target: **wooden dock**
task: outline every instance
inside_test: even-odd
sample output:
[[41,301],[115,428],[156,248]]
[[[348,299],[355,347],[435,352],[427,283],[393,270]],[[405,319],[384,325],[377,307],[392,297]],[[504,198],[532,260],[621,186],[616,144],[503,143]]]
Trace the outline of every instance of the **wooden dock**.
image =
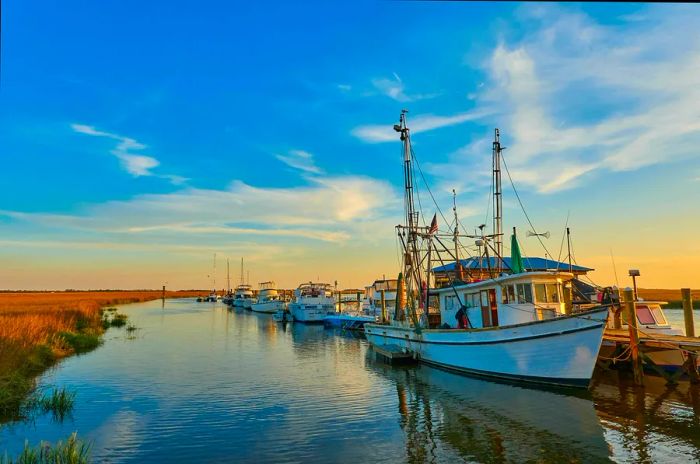
[[[636,341],[638,354],[642,367],[652,371],[665,378],[669,384],[675,384],[684,373],[692,383],[697,383],[700,379],[698,371],[698,354],[700,350],[700,338],[676,335],[654,334],[646,333],[640,330]],[[613,364],[629,362],[633,343],[630,342],[630,335],[628,329],[613,329],[607,328],[604,334],[603,341],[615,345],[613,356],[606,358],[600,358],[598,364],[604,368],[610,368]],[[679,364],[673,373],[656,364],[648,355],[652,353],[665,352],[674,352],[682,353],[683,364]]]

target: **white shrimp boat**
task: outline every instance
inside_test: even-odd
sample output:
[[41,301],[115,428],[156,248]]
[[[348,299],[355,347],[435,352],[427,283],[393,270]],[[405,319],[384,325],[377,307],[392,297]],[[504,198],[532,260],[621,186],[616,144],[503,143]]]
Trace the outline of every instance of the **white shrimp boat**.
[[251,304],[251,309],[256,312],[269,313],[276,313],[277,311],[284,310],[286,303],[283,299],[281,299],[273,281],[259,283],[259,287],[260,285],[257,301]]
[[322,323],[325,317],[329,314],[335,313],[335,301],[330,284],[308,282],[300,285],[294,292],[294,301],[288,304],[289,310],[295,321],[309,323]]
[[[581,310],[572,306],[570,283],[574,275],[558,271],[525,272],[514,229],[511,245],[511,270],[502,270],[502,212],[500,167],[501,151],[498,130],[493,145],[493,179],[494,185],[493,234],[467,237],[478,239],[477,244],[489,258],[489,249],[495,255],[498,265],[489,276],[468,276],[465,282],[452,283],[449,287],[429,290],[432,252],[434,257],[442,260],[441,253],[446,252],[458,263],[458,221],[455,207],[454,234],[438,234],[436,215],[429,226],[419,226],[420,213],[414,210],[413,193],[413,154],[405,115],[402,111],[400,123],[394,127],[403,142],[405,191],[406,223],[397,228],[403,251],[403,272],[399,279],[396,309],[387,324],[365,324],[365,334],[370,344],[381,352],[408,352],[417,360],[461,373],[561,386],[589,387],[608,316],[608,308],[604,306]],[[441,240],[448,237],[455,242],[454,254]]]

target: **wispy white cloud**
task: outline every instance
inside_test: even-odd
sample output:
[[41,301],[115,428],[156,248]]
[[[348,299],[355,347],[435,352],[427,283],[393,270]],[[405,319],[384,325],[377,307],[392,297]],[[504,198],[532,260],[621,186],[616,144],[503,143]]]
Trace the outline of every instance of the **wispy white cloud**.
[[[411,133],[415,134],[418,133],[455,125],[482,118],[490,112],[486,110],[480,110],[478,111],[470,111],[447,116],[443,116],[430,114],[425,114],[414,117],[409,116]],[[366,125],[355,127],[352,131],[352,135],[366,142],[372,143],[391,142],[398,140],[398,136],[393,128],[393,124],[384,124],[380,125]]]
[[433,98],[439,95],[438,93],[422,94],[407,94],[405,91],[405,86],[398,74],[393,73],[393,78],[384,78],[372,80],[372,85],[380,92],[384,95],[396,101],[403,102],[408,102],[426,99]]
[[348,84],[337,84],[337,88],[341,91],[344,92],[348,92],[352,90],[352,86]]
[[185,237],[212,235],[239,235],[260,238],[297,237],[320,241],[343,242],[353,237],[373,234],[377,221],[382,221],[387,211],[393,211],[399,204],[396,193],[388,183],[371,178],[356,176],[312,177],[308,186],[292,188],[268,188],[256,187],[236,181],[227,190],[212,190],[188,188],[173,193],[140,195],[129,201],[114,201],[88,206],[75,214],[58,214],[0,211],[0,215],[56,228],[77,229],[90,232],[133,235],[146,233]]
[[[700,137],[700,37],[687,34],[700,19],[700,14],[695,9],[650,7],[645,14],[636,15],[634,22],[620,26],[602,25],[583,13],[572,13],[554,7],[523,11],[523,21],[532,28],[519,43],[499,43],[483,67],[490,77],[486,92],[476,99],[477,107],[499,108],[492,121],[502,129],[502,138],[508,146],[506,154],[513,176],[521,183],[542,193],[551,193],[581,185],[586,178],[605,171],[626,171],[695,156]],[[478,154],[474,150],[476,142],[472,142],[451,155],[448,163],[431,166],[431,170],[441,181],[462,183],[474,176],[475,157],[488,157],[488,144],[493,134],[485,133]]]
[[290,150],[287,155],[276,154],[276,158],[291,167],[311,174],[321,174],[323,171],[315,165],[314,158],[311,153],[301,150]]
[[150,156],[132,153],[135,151],[144,150],[147,146],[131,138],[112,133],[99,130],[92,126],[81,124],[71,124],[71,128],[78,133],[98,137],[108,138],[117,141],[117,145],[109,152],[118,159],[123,169],[135,177],[146,176],[155,176],[167,179],[177,185],[185,182],[189,180],[181,176],[171,175],[167,174],[161,175],[154,173],[153,169],[159,166],[160,162],[156,159]]

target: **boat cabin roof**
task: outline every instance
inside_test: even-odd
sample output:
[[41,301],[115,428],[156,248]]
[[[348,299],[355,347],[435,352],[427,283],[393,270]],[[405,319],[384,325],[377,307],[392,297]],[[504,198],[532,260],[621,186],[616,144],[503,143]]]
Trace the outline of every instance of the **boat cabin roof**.
[[454,292],[454,290],[481,290],[520,283],[541,283],[567,281],[572,280],[574,275],[568,272],[546,271],[537,271],[533,272],[527,272],[515,274],[505,274],[492,279],[487,279],[479,281],[436,289],[431,289],[431,294],[441,294],[449,292]]

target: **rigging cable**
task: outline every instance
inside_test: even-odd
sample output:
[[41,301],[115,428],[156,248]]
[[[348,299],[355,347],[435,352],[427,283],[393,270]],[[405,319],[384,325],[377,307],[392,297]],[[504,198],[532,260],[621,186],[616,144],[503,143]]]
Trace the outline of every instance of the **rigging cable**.
[[519,204],[527,220],[533,231],[536,235],[540,244],[548,255],[552,257],[552,255],[547,248],[537,233],[537,229],[535,228],[526,211],[520,197],[514,184],[504,157],[501,155],[501,159],[506,170],[509,180]]

